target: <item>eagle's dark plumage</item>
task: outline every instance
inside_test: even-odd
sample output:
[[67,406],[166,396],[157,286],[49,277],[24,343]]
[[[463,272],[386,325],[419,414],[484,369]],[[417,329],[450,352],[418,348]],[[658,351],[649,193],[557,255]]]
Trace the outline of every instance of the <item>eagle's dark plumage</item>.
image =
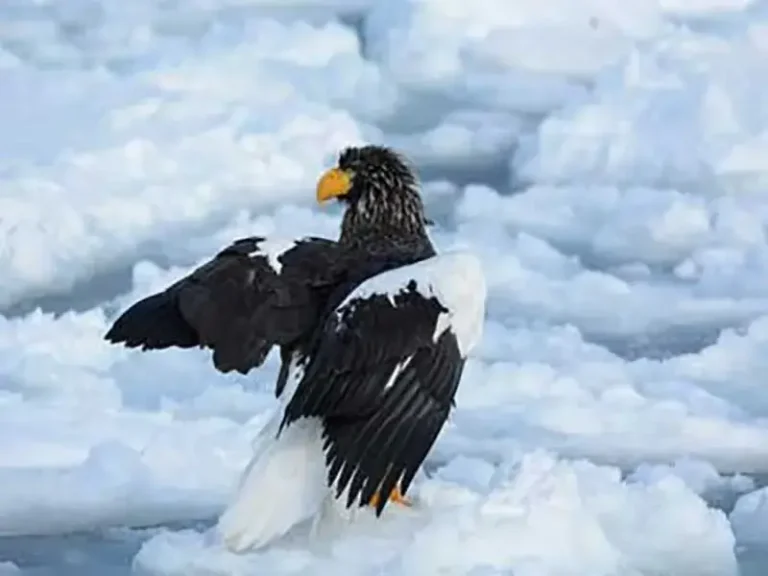
[[[246,373],[263,364],[270,349],[278,346],[282,360],[275,393],[286,396],[276,430],[283,434],[301,419],[316,418],[321,424],[327,483],[339,497],[345,491],[344,506],[373,503],[379,515],[389,500],[381,495],[405,493],[451,411],[467,353],[479,338],[484,310],[485,286],[480,267],[473,257],[460,253],[438,256],[427,232],[424,210],[415,173],[402,156],[387,148],[369,145],[342,150],[336,168],[327,171],[318,183],[317,196],[319,203],[335,198],[346,206],[338,240],[311,237],[288,242],[260,236],[238,240],[200,267],[164,291],[137,302],[116,320],[106,336],[109,341],[143,349],[204,347],[213,351],[213,363],[218,370]],[[260,543],[285,528],[262,528],[259,535],[247,538]]]

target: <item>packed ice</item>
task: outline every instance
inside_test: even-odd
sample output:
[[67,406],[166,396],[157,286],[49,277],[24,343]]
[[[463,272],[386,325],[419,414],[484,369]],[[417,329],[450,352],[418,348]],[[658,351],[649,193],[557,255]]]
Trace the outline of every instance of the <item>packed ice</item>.
[[[763,0],[544,0],[536,2],[501,0],[131,0],[5,0],[0,12],[0,539],[153,526],[132,558],[133,570],[152,575],[323,574],[579,576],[736,576],[745,550],[768,551],[768,185],[768,95],[760,81],[768,71],[768,3]],[[232,555],[209,529],[235,491],[256,437],[273,409],[277,357],[249,376],[218,374],[203,350],[144,353],[111,346],[102,337],[117,312],[182,275],[239,236],[335,236],[341,212],[314,206],[314,183],[342,147],[363,142],[388,143],[411,157],[419,168],[435,240],[441,250],[457,247],[474,252],[482,262],[489,292],[483,338],[468,359],[455,410],[412,490],[417,506],[308,534],[301,526],[271,547],[251,554]],[[0,576],[35,570],[34,558],[0,554]]]

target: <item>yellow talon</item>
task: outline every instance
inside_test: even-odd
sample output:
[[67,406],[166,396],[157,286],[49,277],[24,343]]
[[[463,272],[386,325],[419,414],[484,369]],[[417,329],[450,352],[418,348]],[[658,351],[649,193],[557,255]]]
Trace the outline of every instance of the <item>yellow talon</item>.
[[[406,498],[401,493],[399,488],[395,487],[391,492],[389,497],[389,501],[402,505],[402,506],[411,507],[412,505],[411,501]],[[379,502],[380,493],[376,492],[373,496],[369,502],[370,506],[376,508]]]

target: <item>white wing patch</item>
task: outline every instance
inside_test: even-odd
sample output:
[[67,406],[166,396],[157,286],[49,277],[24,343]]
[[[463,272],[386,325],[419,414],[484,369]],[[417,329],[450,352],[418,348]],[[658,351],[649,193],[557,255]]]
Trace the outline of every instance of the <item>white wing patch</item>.
[[281,394],[282,407],[285,408],[296,391],[303,377],[307,367],[299,361],[298,355],[294,354],[290,361],[289,371],[287,381],[282,396]]
[[412,359],[414,355],[408,355],[404,360],[397,364],[390,377],[384,387],[385,391],[390,389],[394,384],[397,378],[408,365]]
[[464,358],[479,341],[482,335],[487,294],[487,287],[481,262],[475,255],[464,251],[449,251],[420,262],[384,272],[367,280],[350,293],[336,309],[337,314],[354,300],[363,300],[374,295],[386,295],[394,306],[395,296],[408,290],[409,283],[415,282],[417,291],[426,298],[434,297],[449,311],[440,315],[435,329],[434,338],[437,339],[445,330],[450,329],[456,337],[461,354]]
[[292,248],[296,245],[296,238],[267,237],[258,243],[257,249],[249,254],[250,257],[263,256],[267,259],[270,265],[277,274],[281,274],[282,265],[278,259],[283,254]]

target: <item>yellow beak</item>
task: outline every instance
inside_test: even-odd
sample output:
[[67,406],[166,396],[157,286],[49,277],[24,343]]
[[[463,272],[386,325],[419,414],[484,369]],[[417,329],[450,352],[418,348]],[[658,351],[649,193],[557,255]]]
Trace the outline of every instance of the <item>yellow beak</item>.
[[352,185],[352,178],[350,174],[338,168],[332,168],[325,172],[319,180],[317,184],[316,195],[317,202],[321,204],[331,199],[342,196],[349,192]]

